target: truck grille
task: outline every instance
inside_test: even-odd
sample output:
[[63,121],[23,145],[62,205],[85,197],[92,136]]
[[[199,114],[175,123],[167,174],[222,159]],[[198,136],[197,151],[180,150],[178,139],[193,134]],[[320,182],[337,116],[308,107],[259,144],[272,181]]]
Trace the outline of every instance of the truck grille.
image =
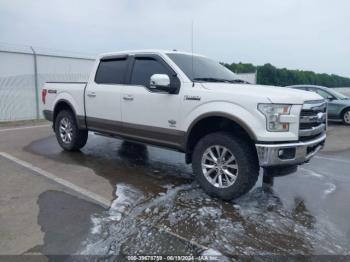
[[313,101],[306,101],[303,106],[300,115],[299,138],[303,141],[308,140],[316,137],[321,134],[326,130],[327,122],[327,103],[323,100],[317,100]]

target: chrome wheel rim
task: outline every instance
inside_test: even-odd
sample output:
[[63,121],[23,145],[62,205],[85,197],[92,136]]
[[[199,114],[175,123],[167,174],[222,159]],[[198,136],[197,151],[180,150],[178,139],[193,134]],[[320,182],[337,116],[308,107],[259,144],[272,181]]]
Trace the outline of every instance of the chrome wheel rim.
[[215,145],[208,148],[203,154],[201,163],[202,171],[205,177],[209,183],[218,188],[226,188],[232,186],[235,182],[237,178],[238,174],[238,166],[234,155],[228,148],[219,145]]
[[71,143],[73,135],[72,123],[71,122],[67,117],[65,117],[60,120],[59,129],[59,133],[61,138],[63,142],[67,144]]
[[350,124],[350,111],[347,111],[344,115],[344,121],[348,124]]

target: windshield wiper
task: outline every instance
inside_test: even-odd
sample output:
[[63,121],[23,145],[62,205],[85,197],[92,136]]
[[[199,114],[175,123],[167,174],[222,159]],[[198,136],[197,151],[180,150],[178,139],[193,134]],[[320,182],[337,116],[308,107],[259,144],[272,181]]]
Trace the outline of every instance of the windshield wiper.
[[228,82],[229,80],[222,79],[218,78],[213,78],[207,77],[209,78],[195,78],[192,80],[197,81],[213,82]]
[[197,81],[213,82],[217,82],[234,83],[244,83],[249,84],[249,83],[243,80],[239,79],[232,79],[232,80],[217,78],[195,78],[192,80]]
[[232,83],[237,83],[250,84],[249,82],[239,79],[234,79],[232,80],[228,80]]

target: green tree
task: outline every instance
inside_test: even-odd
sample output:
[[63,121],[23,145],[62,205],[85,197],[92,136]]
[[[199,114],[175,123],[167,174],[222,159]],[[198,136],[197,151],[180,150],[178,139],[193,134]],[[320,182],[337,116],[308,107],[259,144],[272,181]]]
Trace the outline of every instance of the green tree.
[[239,62],[240,63],[222,64],[230,70],[236,73],[252,73],[257,72],[257,80],[258,84],[269,85],[283,86],[301,84],[305,84],[318,85],[330,87],[343,87],[350,86],[350,78],[340,76],[333,74],[318,74],[311,71],[293,70],[288,69],[284,68],[277,68],[272,65],[268,63],[264,65],[260,66],[256,66],[252,64]]

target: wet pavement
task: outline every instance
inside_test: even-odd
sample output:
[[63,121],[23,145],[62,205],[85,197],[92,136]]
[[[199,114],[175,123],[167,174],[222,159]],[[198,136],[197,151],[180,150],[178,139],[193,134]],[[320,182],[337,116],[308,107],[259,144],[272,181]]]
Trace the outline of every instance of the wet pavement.
[[[262,185],[261,177],[254,188],[246,195],[231,202],[224,202],[207,196],[192,179],[191,166],[185,164],[183,155],[179,153],[90,134],[88,143],[80,152],[74,153],[63,152],[48,127],[0,133],[0,151],[6,152],[111,200],[111,207],[107,209],[83,197],[52,182],[35,182],[43,185],[38,192],[30,196],[36,204],[30,222],[35,225],[32,230],[40,231],[31,245],[24,244],[22,249],[14,249],[13,253],[28,253],[52,255],[59,254],[78,254],[106,256],[136,254],[181,254],[185,255],[220,254],[232,259],[240,255],[313,254],[335,254],[350,255],[350,141],[350,129],[334,124],[330,129],[329,146],[308,164],[304,165],[293,175],[275,178],[273,187]],[[0,158],[6,165],[0,165],[1,182],[11,176],[24,176],[28,179],[33,179],[32,175],[24,175],[29,170],[9,171],[8,160]],[[10,231],[20,229],[8,221],[16,205],[5,216],[0,216],[0,222],[6,221]],[[8,195],[15,194],[8,190],[5,196],[0,190],[0,205],[8,206]],[[9,242],[14,244],[21,239],[13,233]],[[6,253],[5,245],[0,244],[0,253]],[[24,189],[23,194],[32,190]],[[1,213],[8,209],[1,208]],[[21,193],[16,193],[21,199]]]

